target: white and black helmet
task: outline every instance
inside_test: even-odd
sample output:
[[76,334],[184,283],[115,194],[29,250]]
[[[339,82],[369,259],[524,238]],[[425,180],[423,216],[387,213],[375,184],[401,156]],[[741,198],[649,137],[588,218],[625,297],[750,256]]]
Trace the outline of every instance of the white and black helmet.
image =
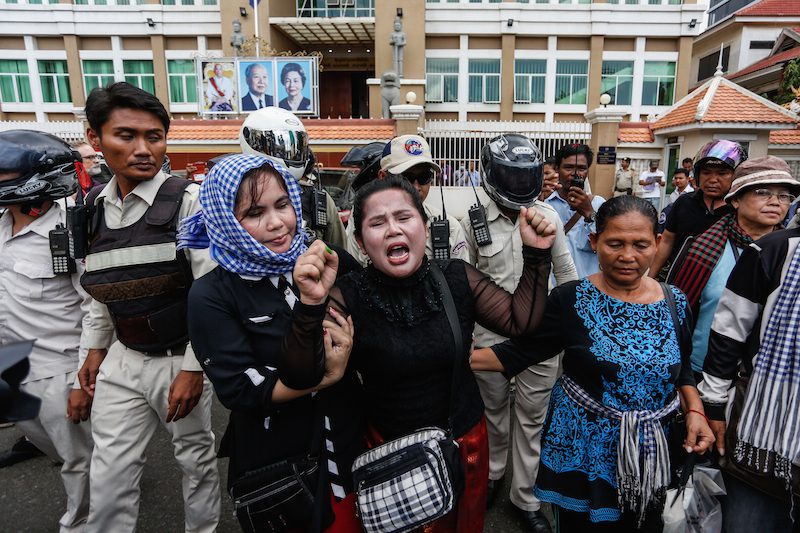
[[278,107],[265,107],[250,114],[245,120],[240,131],[239,138],[242,151],[245,154],[265,156],[282,165],[298,180],[303,178],[309,155],[309,141],[307,132],[301,121],[291,112]]
[[490,198],[504,207],[515,210],[532,205],[541,191],[543,179],[543,160],[540,150],[529,138],[518,134],[505,134],[493,138],[482,148],[480,162],[483,186]]
[[[80,153],[70,147],[68,143],[53,135],[37,131],[23,130],[0,131],[0,206],[42,202],[67,197],[78,189],[78,172],[85,172]],[[14,176],[7,179],[2,179],[9,175]]]

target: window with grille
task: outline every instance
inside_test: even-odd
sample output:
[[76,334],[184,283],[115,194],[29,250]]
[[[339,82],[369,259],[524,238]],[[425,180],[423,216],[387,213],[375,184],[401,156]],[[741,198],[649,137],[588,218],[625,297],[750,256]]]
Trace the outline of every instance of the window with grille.
[[7,103],[23,103],[32,102],[32,96],[27,61],[23,60],[15,60],[0,60],[0,100]]
[[458,101],[458,59],[450,59],[428,58],[426,62],[426,101],[433,103],[446,103]]
[[469,103],[499,103],[500,99],[500,59],[470,59],[468,65],[469,77],[468,81],[469,85]]
[[167,61],[170,102],[178,104],[187,103],[195,103],[198,101],[197,92],[197,78],[194,61],[187,59],[180,59]]
[[642,105],[647,105],[668,106],[673,104],[675,87],[675,74],[676,62],[656,62],[650,61],[645,63],[642,96]]
[[611,103],[617,105],[630,105],[632,98],[633,66],[633,61],[602,61],[601,93],[608,93],[612,98]]
[[558,60],[556,70],[556,79],[555,104],[585,104],[587,97],[588,75],[588,61],[584,60]]
[[524,59],[517,59],[515,62],[515,78],[514,99],[515,103],[544,103],[545,93],[546,65],[546,60]]
[[38,69],[43,100],[46,103],[69,103],[72,101],[68,75],[67,62],[64,60],[54,60],[44,61],[40,60],[38,63]]
[[153,64],[152,60],[125,60],[123,63],[123,70],[126,81],[145,91],[155,94],[155,82]]
[[82,62],[83,68],[83,74],[85,90],[87,95],[95,88],[100,87],[104,87],[114,82],[114,73],[112,60],[85,60]]

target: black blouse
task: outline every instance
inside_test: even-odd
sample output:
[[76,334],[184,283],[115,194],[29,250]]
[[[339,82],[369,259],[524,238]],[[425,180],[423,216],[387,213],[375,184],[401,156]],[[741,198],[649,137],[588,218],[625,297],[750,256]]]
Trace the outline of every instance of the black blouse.
[[[193,283],[189,297],[189,331],[194,351],[222,404],[231,411],[229,423],[220,445],[219,457],[230,457],[229,484],[247,471],[290,457],[304,455],[310,451],[314,420],[326,426],[325,437],[331,445],[322,444],[323,452],[341,466],[340,471],[348,470],[353,459],[361,450],[362,420],[360,416],[361,388],[355,373],[350,370],[339,383],[314,395],[309,395],[284,403],[272,403],[271,396],[278,379],[291,388],[301,390],[315,386],[324,375],[324,353],[322,342],[321,321],[326,311],[326,305],[308,306],[297,300],[293,311],[307,317],[316,317],[316,323],[297,326],[315,351],[302,361],[282,356],[289,352],[283,344],[285,335],[291,329],[293,312],[286,300],[284,290],[293,288],[282,281],[276,288],[268,277],[251,282],[219,267]],[[350,479],[331,480],[350,490]],[[340,257],[347,253],[337,249]]]
[[[393,439],[426,426],[449,427],[449,416],[452,411],[453,435],[459,438],[480,420],[484,408],[477,385],[468,363],[473,328],[476,321],[491,330],[508,337],[532,332],[543,314],[550,266],[550,252],[525,247],[523,251],[524,267],[523,275],[513,296],[497,285],[481,272],[460,260],[436,261],[446,280],[457,309],[464,351],[456,357],[452,333],[442,302],[442,290],[432,275],[427,258],[416,273],[405,279],[391,278],[370,267],[339,279],[330,299],[354,320],[355,337],[349,366],[357,369],[363,381],[366,399],[364,405],[369,423],[386,439]],[[314,349],[309,343],[302,343],[302,332],[294,328],[296,348]],[[451,396],[454,366],[456,393]],[[296,312],[296,322],[302,316]]]

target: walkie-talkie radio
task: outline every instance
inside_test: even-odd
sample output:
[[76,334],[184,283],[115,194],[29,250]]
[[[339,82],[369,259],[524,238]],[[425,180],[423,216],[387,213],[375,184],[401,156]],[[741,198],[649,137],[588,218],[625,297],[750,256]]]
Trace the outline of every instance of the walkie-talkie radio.
[[327,202],[327,196],[324,190],[315,188],[312,192],[313,205],[314,211],[314,228],[324,230],[328,225]]
[[476,202],[468,211],[469,220],[478,246],[483,246],[491,244],[492,240],[487,221],[484,208],[480,201],[473,182],[469,180],[476,198]]
[[61,223],[57,227],[49,232],[49,242],[54,275],[65,274],[71,274],[76,272],[76,266],[75,261],[70,255],[70,242],[68,230]]
[[442,188],[440,186],[440,190],[442,201],[442,216],[433,218],[431,222],[431,237],[434,259],[446,260],[450,258],[449,234],[450,234],[449,221],[447,218]]
[[449,222],[445,217],[437,218],[432,219],[431,226],[431,235],[434,258],[445,260],[450,258],[449,233]]

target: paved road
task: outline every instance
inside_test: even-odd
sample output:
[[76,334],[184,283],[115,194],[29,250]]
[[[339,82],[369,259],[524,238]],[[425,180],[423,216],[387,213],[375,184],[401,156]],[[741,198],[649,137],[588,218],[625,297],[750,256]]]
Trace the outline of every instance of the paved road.
[[[6,468],[0,468],[0,530],[4,533],[46,533],[58,531],[57,522],[65,506],[65,497],[57,467],[48,458],[40,457]],[[138,532],[183,532],[183,518],[180,469],[171,457],[170,444],[165,431],[157,431],[148,449],[148,459],[141,482],[142,496],[138,526]],[[494,507],[488,512],[484,532],[512,532],[524,531],[508,504],[507,487],[498,497]],[[225,493],[222,498],[222,517],[218,532],[240,532],[229,499]],[[219,440],[227,421],[227,411],[215,400],[213,408],[213,426]],[[0,450],[7,450],[20,435],[16,428],[0,429]],[[224,484],[227,474],[227,459],[219,459],[220,474]]]

